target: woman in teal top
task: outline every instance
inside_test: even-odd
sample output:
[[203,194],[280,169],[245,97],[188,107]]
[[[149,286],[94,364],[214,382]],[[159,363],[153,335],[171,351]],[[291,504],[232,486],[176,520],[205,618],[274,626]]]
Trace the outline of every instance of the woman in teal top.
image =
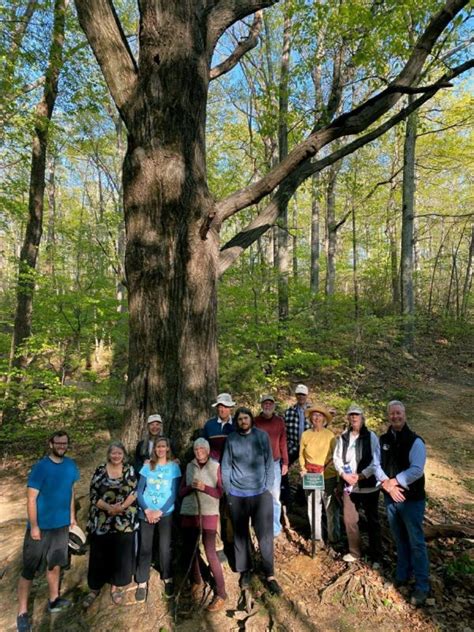
[[159,566],[161,577],[164,582],[166,596],[171,597],[174,593],[174,588],[171,571],[171,562],[172,516],[178,492],[181,475],[180,467],[170,459],[170,444],[168,439],[163,437],[156,437],[150,461],[144,464],[140,472],[140,478],[137,493],[139,508],[140,534],[140,541],[136,579],[138,585],[135,596],[137,601],[146,601],[147,587],[153,554],[153,543],[155,527],[158,531],[159,541]]

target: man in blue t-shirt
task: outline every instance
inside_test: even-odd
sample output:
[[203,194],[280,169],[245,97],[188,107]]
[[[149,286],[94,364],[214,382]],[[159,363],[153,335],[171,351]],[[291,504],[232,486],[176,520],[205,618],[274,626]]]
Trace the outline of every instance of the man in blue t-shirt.
[[19,605],[17,621],[18,632],[30,632],[31,626],[27,612],[28,600],[35,573],[45,567],[49,591],[48,612],[58,612],[68,607],[70,602],[59,597],[60,569],[68,564],[68,550],[69,526],[75,524],[74,495],[74,484],[79,478],[79,471],[75,462],[65,456],[69,443],[69,435],[64,431],[56,431],[49,440],[50,453],[33,466],[29,475],[27,485],[27,509],[28,521],[23,550],[23,567],[18,586],[18,595]]

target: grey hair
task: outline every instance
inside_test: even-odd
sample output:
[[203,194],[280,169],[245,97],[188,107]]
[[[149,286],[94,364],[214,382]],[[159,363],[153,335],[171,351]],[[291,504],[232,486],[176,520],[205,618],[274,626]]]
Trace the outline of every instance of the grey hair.
[[209,454],[210,450],[210,445],[208,441],[204,438],[200,437],[195,440],[193,444],[193,449],[195,449],[199,447],[204,447],[208,452]]
[[123,443],[117,440],[118,441],[112,441],[109,445],[107,451],[106,458],[107,456],[107,461],[109,461],[110,455],[112,451],[112,450],[117,448],[121,450],[123,450],[122,451],[124,455],[124,461],[126,461],[128,455],[125,447]]
[[405,410],[405,406],[402,401],[396,400],[392,400],[388,403],[387,407],[387,411],[389,411],[391,407],[396,406],[397,406],[401,407],[404,412]]

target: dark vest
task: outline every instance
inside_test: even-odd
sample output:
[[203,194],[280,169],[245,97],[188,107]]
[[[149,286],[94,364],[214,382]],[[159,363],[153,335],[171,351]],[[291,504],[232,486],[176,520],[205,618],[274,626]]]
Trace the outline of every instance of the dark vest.
[[[414,442],[418,438],[422,439],[417,434],[410,430],[406,423],[401,431],[393,433],[391,429],[386,433],[380,437],[381,461],[381,466],[386,475],[390,478],[396,477],[396,475],[410,467],[409,454]],[[424,475],[410,484],[408,489],[404,493],[406,500],[421,500],[425,498],[425,478]]]
[[[356,439],[355,447],[357,467],[357,473],[361,473],[365,469],[371,464],[373,458],[370,437],[370,432],[365,425],[362,425],[357,441]],[[350,430],[348,430],[341,435],[343,450],[342,454],[343,462],[346,463],[346,456],[349,444]],[[373,475],[366,479],[361,480],[357,483],[359,488],[376,487],[376,479]]]

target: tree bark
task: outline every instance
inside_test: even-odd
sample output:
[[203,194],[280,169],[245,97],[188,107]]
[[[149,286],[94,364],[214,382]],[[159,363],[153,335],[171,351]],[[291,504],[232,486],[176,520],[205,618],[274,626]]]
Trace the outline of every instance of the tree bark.
[[326,220],[327,242],[327,253],[326,292],[326,296],[333,296],[335,292],[336,272],[336,260],[337,234],[338,226],[336,220],[336,192],[337,176],[341,166],[340,162],[328,169],[328,181],[326,191]]
[[402,202],[401,257],[401,297],[403,324],[403,344],[409,351],[413,351],[414,344],[415,324],[414,320],[415,312],[413,271],[414,261],[414,229],[415,197],[415,168],[416,150],[417,112],[408,116],[405,133]]
[[311,183],[311,258],[310,281],[310,290],[314,300],[319,293],[320,287],[320,190],[319,192],[320,183],[319,174],[314,174]]
[[[158,411],[164,418],[165,433],[175,439],[179,449],[187,445],[195,427],[205,419],[217,390],[216,297],[218,244],[216,232],[210,230],[206,240],[201,239],[200,228],[204,218],[213,212],[213,201],[207,188],[205,153],[205,123],[209,74],[209,54],[200,15],[190,2],[164,2],[140,2],[140,60],[136,79],[131,77],[127,86],[116,86],[116,79],[109,81],[120,103],[128,134],[128,145],[123,167],[123,184],[126,237],[125,267],[127,283],[129,316],[129,364],[125,408],[126,427],[124,439],[129,448],[135,444],[145,427],[148,414]],[[88,3],[77,2],[83,27],[98,29],[97,22],[89,26]],[[127,72],[131,74],[133,65],[125,57]],[[135,99],[129,99],[128,94],[135,91]]]
[[[288,199],[280,198],[278,215],[277,246],[278,289],[278,321],[279,327],[277,347],[277,355],[282,355],[286,337],[286,329],[289,316],[289,254],[288,250],[289,244],[288,221]],[[280,64],[279,105],[278,136],[279,161],[284,160],[288,154],[288,104],[289,74],[291,19],[288,14],[288,1],[285,1],[285,12],[283,34],[283,40]]]

